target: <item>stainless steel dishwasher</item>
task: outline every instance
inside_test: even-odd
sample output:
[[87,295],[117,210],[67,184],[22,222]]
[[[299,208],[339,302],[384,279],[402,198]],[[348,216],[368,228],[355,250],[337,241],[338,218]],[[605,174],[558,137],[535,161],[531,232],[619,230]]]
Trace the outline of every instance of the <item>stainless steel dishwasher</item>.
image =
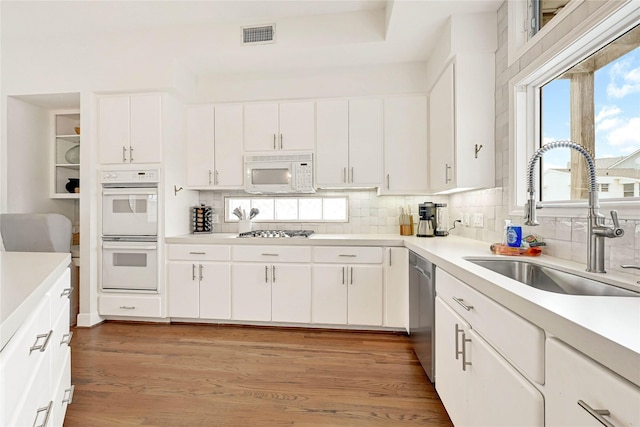
[[409,313],[410,317],[409,328],[410,337],[414,351],[431,382],[435,382],[435,310],[435,265],[410,250],[409,257],[409,294],[410,300]]

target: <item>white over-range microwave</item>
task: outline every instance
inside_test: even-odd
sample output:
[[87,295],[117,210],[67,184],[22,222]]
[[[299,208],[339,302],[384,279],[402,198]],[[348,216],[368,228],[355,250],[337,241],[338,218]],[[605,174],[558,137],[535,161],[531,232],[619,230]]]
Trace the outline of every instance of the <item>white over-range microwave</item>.
[[313,182],[313,153],[288,153],[288,154],[256,155],[245,156],[245,191],[251,193],[283,193],[287,194],[294,193],[315,193]]

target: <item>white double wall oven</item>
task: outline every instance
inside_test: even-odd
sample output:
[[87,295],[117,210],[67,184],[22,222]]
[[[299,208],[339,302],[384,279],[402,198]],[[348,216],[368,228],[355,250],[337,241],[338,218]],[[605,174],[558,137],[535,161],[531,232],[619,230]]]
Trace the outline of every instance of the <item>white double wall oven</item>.
[[101,290],[106,291],[158,291],[158,191],[159,169],[148,169],[146,170],[103,170],[101,174],[102,190],[101,208],[102,246],[102,259]]

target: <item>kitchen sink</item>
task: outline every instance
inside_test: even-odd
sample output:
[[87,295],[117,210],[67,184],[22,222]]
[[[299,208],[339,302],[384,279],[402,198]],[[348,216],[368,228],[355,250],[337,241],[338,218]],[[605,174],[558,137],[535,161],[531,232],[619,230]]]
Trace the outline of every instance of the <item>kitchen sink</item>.
[[553,268],[540,265],[521,259],[494,259],[464,258],[470,262],[537,289],[562,294],[572,295],[640,297],[640,292],[630,290],[618,287],[602,282]]

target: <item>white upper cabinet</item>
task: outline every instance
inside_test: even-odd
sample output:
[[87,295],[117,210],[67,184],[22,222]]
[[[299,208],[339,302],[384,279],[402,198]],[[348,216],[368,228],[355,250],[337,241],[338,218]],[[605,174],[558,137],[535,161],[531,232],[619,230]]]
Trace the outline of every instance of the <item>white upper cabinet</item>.
[[316,107],[317,134],[316,159],[316,181],[318,186],[326,188],[345,187],[378,187],[382,181],[382,119],[383,115],[381,99],[372,98],[370,99],[344,100],[334,100],[318,101]]
[[242,135],[242,104],[216,105],[209,104],[188,107],[186,112],[187,174],[187,183],[190,187],[199,188],[241,188],[243,184]]
[[483,52],[464,52],[456,55],[452,63],[448,64],[434,85],[429,96],[429,174],[431,191],[436,192],[491,187],[495,186],[495,155],[494,151],[495,105],[495,75],[494,54]]
[[380,194],[423,194],[428,191],[428,172],[427,168],[428,160],[427,129],[427,98],[423,95],[411,95],[386,98],[384,104],[384,181],[380,189]]
[[143,163],[159,163],[162,158],[162,96],[158,94],[143,94],[139,95],[130,95],[106,96],[99,99],[98,104],[98,138],[100,149],[100,162],[104,164]]
[[301,102],[264,103],[252,103],[244,105],[244,151],[263,151],[286,150],[291,151],[314,150],[315,140],[314,101],[303,101]]

